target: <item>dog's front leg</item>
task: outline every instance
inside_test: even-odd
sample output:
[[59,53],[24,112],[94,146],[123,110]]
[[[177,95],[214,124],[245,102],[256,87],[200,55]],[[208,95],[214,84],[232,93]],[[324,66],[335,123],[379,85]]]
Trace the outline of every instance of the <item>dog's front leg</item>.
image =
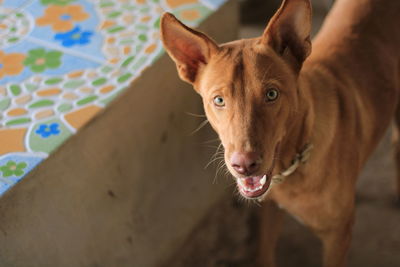
[[329,230],[318,233],[318,234],[322,241],[323,245],[323,267],[342,267],[346,266],[346,260],[348,251],[350,246],[353,221],[353,218],[350,218],[345,224],[338,227],[333,228]]
[[276,251],[276,246],[282,226],[283,222],[283,212],[274,202],[269,200],[262,203],[260,218],[260,239],[258,261],[258,265],[261,267],[275,267],[276,265],[275,257]]

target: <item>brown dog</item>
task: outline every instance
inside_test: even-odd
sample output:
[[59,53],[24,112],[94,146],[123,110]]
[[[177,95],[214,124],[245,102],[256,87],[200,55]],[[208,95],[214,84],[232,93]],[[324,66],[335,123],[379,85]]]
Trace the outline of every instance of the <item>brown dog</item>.
[[[175,62],[181,79],[192,84],[194,88],[202,97],[207,118],[218,134],[225,150],[225,164],[236,180],[239,192],[246,198],[271,200],[306,224],[321,238],[324,247],[323,266],[344,266],[350,242],[353,222],[356,178],[366,160],[384,133],[394,115],[400,126],[400,110],[397,106],[400,86],[400,18],[400,1],[368,0],[338,0],[313,44],[312,54],[310,37],[311,19],[311,6],[308,0],[286,0],[271,20],[260,38],[241,40],[219,45],[204,34],[193,30],[182,24],[171,14],[164,14],[161,24],[162,37],[166,50]],[[265,266],[274,266],[274,250],[278,235],[282,211],[274,205],[264,203],[260,263]],[[397,157],[400,164],[400,152]]]

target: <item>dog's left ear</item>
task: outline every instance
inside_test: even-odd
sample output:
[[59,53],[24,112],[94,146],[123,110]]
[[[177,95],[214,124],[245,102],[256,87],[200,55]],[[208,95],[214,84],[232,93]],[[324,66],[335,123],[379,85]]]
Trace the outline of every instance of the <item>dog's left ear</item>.
[[164,46],[171,57],[176,63],[179,75],[181,79],[189,83],[194,84],[202,70],[206,65],[213,54],[217,53],[218,47],[215,42],[204,34],[196,31],[184,25],[171,14],[166,12],[161,19],[161,36]]
[[290,60],[295,64],[296,68],[300,69],[303,62],[309,55],[311,52],[311,39],[310,41],[312,9],[309,0],[284,0],[281,6],[274,16],[273,16],[265,30],[260,40],[263,45],[267,45],[273,48],[277,53]]

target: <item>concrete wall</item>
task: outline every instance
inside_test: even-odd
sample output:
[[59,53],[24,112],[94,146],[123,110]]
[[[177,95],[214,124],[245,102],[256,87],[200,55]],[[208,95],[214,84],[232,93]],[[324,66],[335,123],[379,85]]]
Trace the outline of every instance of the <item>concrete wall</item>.
[[[200,98],[189,86],[178,80],[175,67],[170,59],[164,56],[148,70],[122,95],[101,114],[79,132],[21,182],[0,199],[0,266],[159,266],[176,251],[198,223],[226,190],[232,190],[224,184],[213,185],[214,170],[203,168],[214,151],[201,143],[214,137],[210,131],[201,131],[193,136],[189,134],[201,121],[184,112],[203,113]],[[226,41],[236,39],[237,17],[235,1],[231,1],[200,26],[218,41]]]

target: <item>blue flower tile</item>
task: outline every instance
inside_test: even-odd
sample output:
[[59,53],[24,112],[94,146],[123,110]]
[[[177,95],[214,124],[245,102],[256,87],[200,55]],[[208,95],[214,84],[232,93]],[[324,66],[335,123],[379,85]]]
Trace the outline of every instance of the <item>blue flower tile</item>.
[[105,61],[105,57],[102,53],[103,36],[98,31],[99,19],[96,13],[92,11],[96,9],[90,1],[74,1],[69,5],[42,5],[40,1],[36,1],[25,9],[24,12],[31,15],[35,25],[35,27],[29,36],[30,41],[44,45],[54,47],[60,50],[67,49],[73,50],[75,54],[83,57],[94,58],[98,61]]
[[32,151],[50,153],[66,140],[68,137],[72,135],[72,131],[59,119],[51,119],[34,125],[28,134],[29,146]]

